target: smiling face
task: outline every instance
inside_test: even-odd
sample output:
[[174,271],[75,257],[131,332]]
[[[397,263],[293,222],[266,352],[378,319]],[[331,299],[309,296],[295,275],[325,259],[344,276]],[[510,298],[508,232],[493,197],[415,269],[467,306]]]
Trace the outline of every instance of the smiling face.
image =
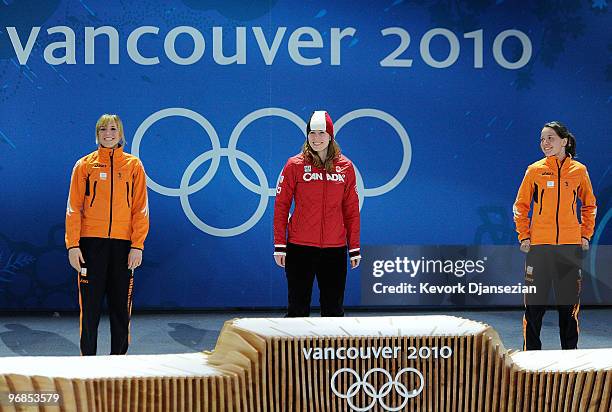
[[125,144],[122,122],[117,115],[103,114],[96,124],[96,143],[105,148],[114,148]]
[[326,156],[322,156],[322,154],[326,154],[331,138],[327,132],[323,130],[311,130],[308,134],[308,142],[310,146],[319,156],[323,160],[325,160]]
[[98,131],[98,140],[100,144],[104,147],[109,148],[115,148],[118,144],[121,139],[119,129],[115,121],[111,120],[110,122],[105,125],[101,126]]
[[546,157],[556,156],[561,159],[565,157],[565,147],[568,142],[567,138],[563,139],[559,137],[559,136],[553,128],[548,127],[544,127],[541,132],[540,145],[542,150]]

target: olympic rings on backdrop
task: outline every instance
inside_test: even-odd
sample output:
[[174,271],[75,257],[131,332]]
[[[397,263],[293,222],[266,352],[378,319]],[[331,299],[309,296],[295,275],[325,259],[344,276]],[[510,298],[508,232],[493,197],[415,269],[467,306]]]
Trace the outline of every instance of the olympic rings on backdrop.
[[[197,112],[184,108],[169,108],[160,110],[147,117],[137,129],[132,144],[132,154],[139,156],[141,142],[148,129],[158,121],[168,117],[185,117],[194,121],[204,129],[212,144],[212,149],[196,157],[187,167],[182,176],[179,188],[166,187],[156,182],[147,174],[147,185],[157,193],[171,197],[179,197],[184,213],[193,225],[205,233],[220,237],[230,237],[245,233],[258,223],[265,213],[269,197],[276,196],[276,187],[270,188],[264,171],[257,161],[237,148],[238,141],[242,133],[252,122],[265,117],[280,117],[290,121],[300,129],[301,134],[305,136],[306,124],[300,117],[285,109],[272,107],[256,110],[248,114],[236,125],[231,134],[227,148],[222,148],[216,130],[207,119]],[[189,202],[189,196],[205,187],[216,175],[222,157],[227,157],[233,174],[246,189],[260,196],[258,207],[248,220],[238,226],[227,228],[216,228],[205,223],[195,214]],[[364,117],[378,118],[390,125],[400,137],[403,150],[402,162],[398,171],[390,181],[378,187],[366,188],[358,168],[354,164],[361,209],[365,197],[381,196],[398,186],[406,175],[410,165],[412,152],[409,136],[402,124],[394,117],[383,111],[375,109],[358,109],[345,114],[335,122],[335,134],[337,135],[341,128],[352,120]],[[195,183],[190,184],[190,180],[197,168],[210,159],[211,165],[204,175]],[[245,176],[238,165],[239,159],[254,171],[259,184],[254,183]]]

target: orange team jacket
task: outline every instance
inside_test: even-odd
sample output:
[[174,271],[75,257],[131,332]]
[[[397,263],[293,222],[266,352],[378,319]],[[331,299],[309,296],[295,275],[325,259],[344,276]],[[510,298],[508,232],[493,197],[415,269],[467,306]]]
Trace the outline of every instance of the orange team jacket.
[[[581,237],[590,241],[594,228],[597,209],[596,203],[587,169],[584,165],[568,156],[563,161],[559,161],[554,155],[540,160],[530,165],[527,170],[518,192],[513,208],[514,218],[519,241],[530,239],[532,245],[545,244],[581,244]],[[581,218],[579,222],[577,214],[577,199],[581,201]],[[530,220],[529,215],[533,200],[533,208]]]
[[75,165],[72,174],[66,213],[66,231],[65,242],[68,249],[78,247],[80,237],[108,238],[130,240],[132,248],[143,249],[149,226],[149,215],[145,172],[141,161],[135,156],[124,153],[123,147],[112,149],[100,147],[99,149],[78,160]]

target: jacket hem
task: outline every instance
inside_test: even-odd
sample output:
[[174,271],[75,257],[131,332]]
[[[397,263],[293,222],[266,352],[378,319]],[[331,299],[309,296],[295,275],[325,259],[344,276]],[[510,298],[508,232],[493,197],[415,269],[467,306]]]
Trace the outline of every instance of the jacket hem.
[[340,243],[326,244],[328,243],[323,244],[315,242],[307,242],[296,240],[289,240],[288,243],[290,243],[303,246],[308,246],[322,248],[342,247],[346,247],[348,245],[345,243]]

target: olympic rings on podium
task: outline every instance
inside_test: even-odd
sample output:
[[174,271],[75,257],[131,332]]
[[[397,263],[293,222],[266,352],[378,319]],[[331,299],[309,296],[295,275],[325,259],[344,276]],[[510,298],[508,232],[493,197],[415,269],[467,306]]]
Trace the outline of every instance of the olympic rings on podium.
[[[392,412],[396,412],[404,409],[410,399],[416,397],[422,392],[424,385],[424,378],[419,370],[412,368],[404,368],[398,371],[394,378],[391,375],[387,370],[379,368],[374,368],[367,371],[362,379],[356,371],[350,368],[343,368],[338,370],[333,374],[330,382],[332,391],[337,396],[346,400],[351,409],[358,412],[366,412],[372,409],[378,402],[385,411]],[[344,394],[339,392],[337,386],[336,381],[339,375],[346,372],[355,377],[355,382],[350,385]],[[401,383],[400,378],[404,373],[412,373],[416,374],[419,380],[418,388],[410,391],[405,385]],[[391,407],[384,402],[384,398],[390,393],[393,388],[403,400],[399,406],[395,407]],[[375,373],[382,373],[388,381],[382,385],[378,392],[372,384],[368,382],[368,378]],[[368,397],[372,399],[368,405],[363,407],[358,407],[352,400],[362,389]]]

